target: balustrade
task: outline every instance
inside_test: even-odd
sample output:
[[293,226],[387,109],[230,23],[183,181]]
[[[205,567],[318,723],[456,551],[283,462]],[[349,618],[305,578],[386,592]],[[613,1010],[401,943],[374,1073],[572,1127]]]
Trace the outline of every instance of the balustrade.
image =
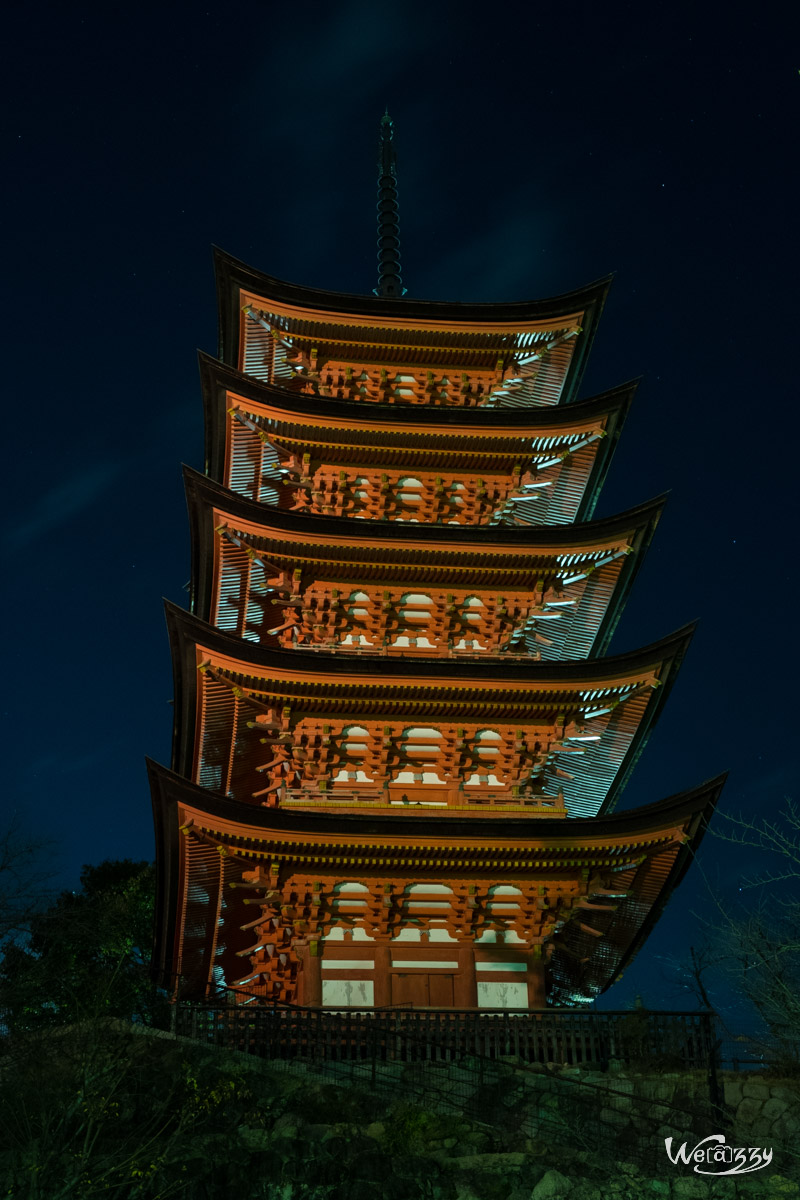
[[563,798],[525,795],[514,795],[509,791],[439,791],[431,788],[430,798],[420,796],[418,792],[405,800],[383,789],[333,789],[326,791],[315,789],[296,789],[283,787],[279,792],[278,801],[280,808],[384,808],[394,812],[421,808],[435,815],[446,810],[466,810],[480,816],[482,809],[486,816],[499,809],[517,811],[522,815],[561,816],[564,811]]
[[341,1009],[191,1004],[177,1002],[174,1013],[173,1032],[207,1043],[281,1059],[381,1060],[407,1062],[449,1062],[472,1056],[491,1059],[513,1058],[530,1063],[607,1067],[611,1060],[640,1067],[653,1062],[679,1069],[709,1069],[715,1061],[716,1045],[713,1014],[705,1012],[589,1012],[563,1008],[538,1011],[505,1009]]

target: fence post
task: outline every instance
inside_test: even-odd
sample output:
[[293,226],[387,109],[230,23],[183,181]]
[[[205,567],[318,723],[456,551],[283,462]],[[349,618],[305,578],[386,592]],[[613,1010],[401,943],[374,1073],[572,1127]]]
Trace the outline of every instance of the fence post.
[[713,1011],[701,1014],[701,1020],[706,1048],[708,1084],[710,1102],[715,1115],[720,1122],[725,1121],[722,1093],[720,1087],[718,1072],[719,1061],[720,1041],[716,1036],[715,1020]]
[[371,1053],[371,1079],[373,1088],[376,1082],[376,1070],[378,1047],[378,1034],[376,1028],[376,1020],[373,1014],[369,1027],[371,1035],[369,1042]]

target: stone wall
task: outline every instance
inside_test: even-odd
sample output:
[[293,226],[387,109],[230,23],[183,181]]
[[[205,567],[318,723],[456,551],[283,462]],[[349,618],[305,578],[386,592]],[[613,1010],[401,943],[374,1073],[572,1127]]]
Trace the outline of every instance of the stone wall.
[[[513,1063],[480,1064],[467,1060],[455,1066],[393,1067],[393,1095],[376,1100],[373,1121],[363,1128],[316,1124],[307,1130],[315,1139],[342,1138],[364,1147],[365,1136],[376,1142],[391,1164],[394,1181],[383,1185],[379,1195],[409,1200],[419,1195],[451,1200],[633,1200],[661,1197],[682,1200],[728,1200],[738,1196],[800,1197],[800,1173],[793,1135],[800,1120],[800,1085],[791,1081],[767,1081],[762,1075],[724,1076],[721,1082],[728,1099],[722,1121],[708,1100],[708,1081],[703,1073],[612,1070],[604,1072],[567,1068],[521,1068]],[[691,1148],[709,1132],[725,1133],[729,1144],[773,1148],[773,1163],[756,1173],[735,1178],[704,1177],[668,1159],[663,1139],[670,1136]],[[291,1121],[292,1137],[305,1139],[302,1115]],[[353,1198],[363,1193],[353,1180]],[[361,1086],[352,1076],[348,1086]]]
[[[800,1080],[770,1078],[764,1073],[725,1074],[720,1080],[725,1102],[721,1115],[712,1108],[705,1073],[625,1069],[612,1063],[606,1073],[567,1067],[527,1067],[512,1061],[465,1059],[451,1064],[350,1063],[304,1065],[296,1061],[265,1061],[246,1054],[207,1048],[179,1039],[184,1050],[217,1063],[216,1071],[247,1071],[269,1095],[269,1111],[240,1126],[231,1153],[247,1156],[255,1178],[262,1179],[264,1200],[493,1200],[729,1200],[762,1196],[770,1200],[800,1200]],[[772,1147],[775,1157],[768,1168],[736,1178],[704,1177],[666,1157],[665,1136],[693,1145],[710,1132],[725,1133],[730,1145]]]
[[774,1079],[764,1073],[727,1073],[722,1079],[725,1107],[730,1116],[737,1140],[743,1143],[773,1145],[790,1150],[798,1146],[800,1131],[800,1079]]
[[[764,1072],[721,1073],[717,1079],[723,1102],[720,1111],[712,1105],[708,1078],[704,1072],[636,1071],[613,1065],[607,1073],[570,1067],[514,1070],[515,1077],[542,1094],[538,1117],[540,1129],[549,1098],[556,1111],[571,1118],[600,1144],[604,1140],[602,1127],[607,1126],[609,1140],[640,1163],[649,1161],[651,1148],[654,1161],[665,1154],[664,1140],[671,1136],[679,1146],[685,1141],[691,1145],[711,1133],[725,1133],[728,1144],[772,1149],[774,1162],[800,1179],[800,1079],[781,1079]],[[537,1116],[529,1117],[529,1126],[537,1122]]]

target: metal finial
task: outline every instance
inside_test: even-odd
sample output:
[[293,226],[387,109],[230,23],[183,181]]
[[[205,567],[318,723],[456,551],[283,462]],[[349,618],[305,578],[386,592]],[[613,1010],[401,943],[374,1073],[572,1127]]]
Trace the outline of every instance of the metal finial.
[[373,290],[376,295],[387,298],[401,297],[404,293],[400,271],[399,210],[397,191],[396,156],[394,145],[394,127],[387,108],[381,120],[378,163],[378,287]]

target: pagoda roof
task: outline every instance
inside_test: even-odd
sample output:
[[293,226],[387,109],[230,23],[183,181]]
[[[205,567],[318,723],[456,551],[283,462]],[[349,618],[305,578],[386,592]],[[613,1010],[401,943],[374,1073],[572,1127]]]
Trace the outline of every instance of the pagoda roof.
[[[203,748],[195,743],[199,718],[198,673],[211,667],[225,678],[228,687],[258,705],[296,705],[304,711],[374,717],[378,712],[395,721],[442,720],[514,721],[523,724],[554,722],[556,712],[584,721],[607,715],[601,739],[590,743],[579,765],[570,760],[571,779],[562,787],[568,809],[577,816],[613,808],[674,681],[695,627],[687,626],[659,642],[636,651],[605,658],[558,663],[473,659],[469,660],[352,657],[323,653],[305,655],[299,650],[279,650],[231,637],[166,601],[165,606],[172,650],[175,690],[173,767],[188,777],[193,774]],[[228,717],[215,711],[203,719],[206,731]]]
[[519,409],[491,409],[377,404],[322,396],[277,387],[252,378],[199,350],[198,359],[203,393],[210,399],[214,392],[233,393],[254,404],[275,411],[277,418],[309,423],[316,417],[318,426],[330,426],[331,441],[340,429],[356,428],[361,432],[383,431],[444,437],[451,436],[485,438],[488,445],[494,440],[554,436],[557,432],[582,431],[587,424],[612,415],[623,420],[640,380],[635,379],[568,406]]
[[511,350],[527,335],[539,335],[569,325],[581,325],[561,393],[562,403],[574,399],[611,281],[610,275],[575,291],[545,299],[499,303],[426,301],[355,295],[292,284],[262,273],[216,247],[214,253],[218,297],[220,357],[231,366],[239,365],[242,307],[250,303],[282,318],[282,327],[290,334],[324,340],[323,332],[338,342],[361,343],[375,341],[375,331],[379,329],[381,344],[391,351],[392,342],[404,347],[419,342],[439,352],[452,348],[497,356],[498,352]]
[[266,434],[312,446],[318,455],[321,447],[336,448],[355,463],[371,457],[376,464],[389,457],[401,463],[430,454],[432,467],[446,458],[450,467],[481,472],[490,470],[486,460],[497,460],[507,471],[516,460],[531,459],[538,439],[543,457],[561,442],[568,449],[570,440],[593,433],[601,438],[593,457],[574,519],[583,520],[591,515],[639,381],[632,381],[567,407],[494,409],[383,405],[329,398],[276,388],[253,379],[200,352],[199,361],[205,416],[205,457],[208,474],[224,482],[231,450],[228,445],[229,411],[239,401],[245,403],[247,412],[259,419]]
[[187,857],[181,853],[181,831],[195,834],[219,852],[242,860],[242,870],[251,870],[260,862],[298,864],[315,873],[394,872],[429,878],[492,876],[549,878],[587,869],[611,870],[622,900],[614,908],[590,912],[594,935],[568,926],[564,949],[557,949],[552,964],[557,999],[568,999],[570,991],[594,994],[609,986],[645,940],[673,890],[685,874],[724,784],[725,775],[650,805],[601,817],[540,819],[535,822],[511,818],[483,821],[478,825],[466,818],[443,818],[431,824],[414,816],[387,817],[376,814],[335,814],[254,807],[210,792],[148,759],[156,835],[158,869],[155,964],[162,979],[171,974],[181,897],[189,883]]
[[355,580],[369,572],[375,579],[399,572],[408,583],[450,585],[463,583],[478,587],[486,574],[495,588],[524,587],[544,571],[553,571],[556,559],[576,561],[589,554],[624,547],[632,551],[614,565],[613,593],[594,599],[589,619],[593,622],[592,656],[604,653],[661,515],[667,496],[661,496],[618,515],[567,526],[464,526],[371,521],[367,527],[351,518],[312,515],[266,506],[234,492],[188,467],[183,467],[191,531],[193,612],[210,622],[216,570],[215,547],[220,521],[232,525],[256,546],[266,548],[267,558],[279,551],[300,556],[304,563],[317,562],[321,572],[343,572]]
[[214,506],[269,536],[273,533],[279,537],[325,548],[330,546],[408,548],[415,551],[438,550],[444,553],[486,556],[489,565],[510,564],[521,554],[536,556],[580,553],[583,549],[602,546],[626,533],[652,526],[662,513],[668,494],[663,494],[633,508],[612,516],[564,525],[526,526],[457,526],[422,523],[414,524],[386,521],[354,522],[352,518],[301,513],[265,505],[239,494],[188,466],[184,466],[183,474],[190,505],[202,508]]

